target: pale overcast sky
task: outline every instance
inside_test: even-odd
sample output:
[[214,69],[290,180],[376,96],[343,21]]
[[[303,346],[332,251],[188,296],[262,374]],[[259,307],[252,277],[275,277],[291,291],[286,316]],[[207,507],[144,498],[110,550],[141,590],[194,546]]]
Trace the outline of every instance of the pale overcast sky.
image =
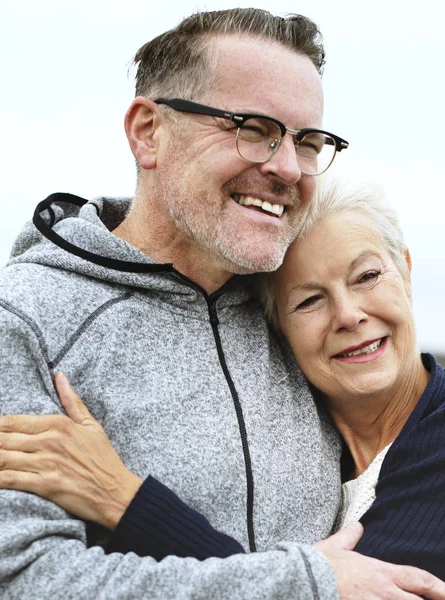
[[[98,195],[132,195],[135,187],[135,169],[123,130],[123,116],[133,97],[133,82],[126,69],[137,49],[150,38],[177,24],[179,20],[197,9],[231,8],[234,4],[225,0],[202,2],[79,0],[70,3],[50,0],[0,0],[0,161],[1,167],[0,190],[3,212],[0,224],[0,264],[5,264],[12,241],[39,201],[54,191],[68,191],[88,198]],[[377,0],[371,2],[320,0],[258,0],[254,5],[280,15],[297,11],[317,21],[324,35],[328,58],[325,73],[325,127],[350,141],[350,148],[339,156],[331,172],[344,177],[382,183],[400,215],[413,258],[414,302],[419,339],[423,349],[445,351],[445,320],[441,318],[445,286],[444,197],[445,141],[443,62],[445,54],[445,8],[438,0],[411,1]],[[238,6],[251,6],[252,2],[238,2]]]

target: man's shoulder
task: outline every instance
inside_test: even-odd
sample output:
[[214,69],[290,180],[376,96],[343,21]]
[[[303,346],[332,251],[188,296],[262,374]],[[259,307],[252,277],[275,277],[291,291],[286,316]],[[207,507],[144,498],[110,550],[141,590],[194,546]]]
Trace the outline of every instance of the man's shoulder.
[[20,263],[9,265],[0,271],[0,322],[4,326],[18,320],[27,325],[37,327],[42,330],[73,328],[93,311],[111,299],[125,293],[121,289],[111,285],[77,273],[33,263]]

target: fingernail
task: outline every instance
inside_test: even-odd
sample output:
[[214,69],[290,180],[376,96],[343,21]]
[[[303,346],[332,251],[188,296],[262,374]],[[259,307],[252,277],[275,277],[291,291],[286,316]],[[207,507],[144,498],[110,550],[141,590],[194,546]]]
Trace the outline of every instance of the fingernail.
[[56,374],[57,379],[64,385],[67,386],[69,386],[69,384],[68,380],[62,371],[58,371]]

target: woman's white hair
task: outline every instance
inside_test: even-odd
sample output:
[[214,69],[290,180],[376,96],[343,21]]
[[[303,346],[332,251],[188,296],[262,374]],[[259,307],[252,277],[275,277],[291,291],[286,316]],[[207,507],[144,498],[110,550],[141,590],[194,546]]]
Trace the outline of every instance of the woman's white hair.
[[[315,197],[306,215],[301,224],[295,243],[307,236],[316,224],[326,217],[336,214],[354,211],[365,215],[369,217],[374,226],[376,234],[380,237],[384,246],[388,251],[395,265],[404,278],[409,282],[409,267],[407,261],[407,248],[396,212],[389,203],[382,188],[375,184],[342,183],[326,179],[320,180]],[[274,273],[262,275],[261,295],[265,313],[271,324],[278,330],[278,320],[275,294]]]

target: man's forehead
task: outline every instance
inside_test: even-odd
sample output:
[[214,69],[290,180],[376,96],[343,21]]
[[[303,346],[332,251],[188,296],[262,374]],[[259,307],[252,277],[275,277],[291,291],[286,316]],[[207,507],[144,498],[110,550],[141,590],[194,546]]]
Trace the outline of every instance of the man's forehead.
[[[215,84],[209,92],[208,101],[218,99],[226,104],[220,107],[233,111],[247,111],[264,113],[281,119],[290,126],[295,125],[299,127],[320,126],[323,109],[323,95],[320,76],[315,66],[308,57],[291,49],[276,41],[257,37],[235,34],[216,35],[209,43],[208,49],[211,68],[216,70]],[[298,115],[292,115],[292,106],[298,106]],[[301,118],[305,120],[304,124],[297,122]]]
[[311,60],[301,52],[296,51],[278,41],[263,37],[244,34],[227,33],[214,35],[210,38],[207,46],[209,54],[213,59],[213,66],[218,69],[222,65],[225,73],[235,70],[242,70],[254,68],[259,71],[270,64],[281,65],[285,63],[289,69],[301,61],[308,62],[318,76],[318,72]]

